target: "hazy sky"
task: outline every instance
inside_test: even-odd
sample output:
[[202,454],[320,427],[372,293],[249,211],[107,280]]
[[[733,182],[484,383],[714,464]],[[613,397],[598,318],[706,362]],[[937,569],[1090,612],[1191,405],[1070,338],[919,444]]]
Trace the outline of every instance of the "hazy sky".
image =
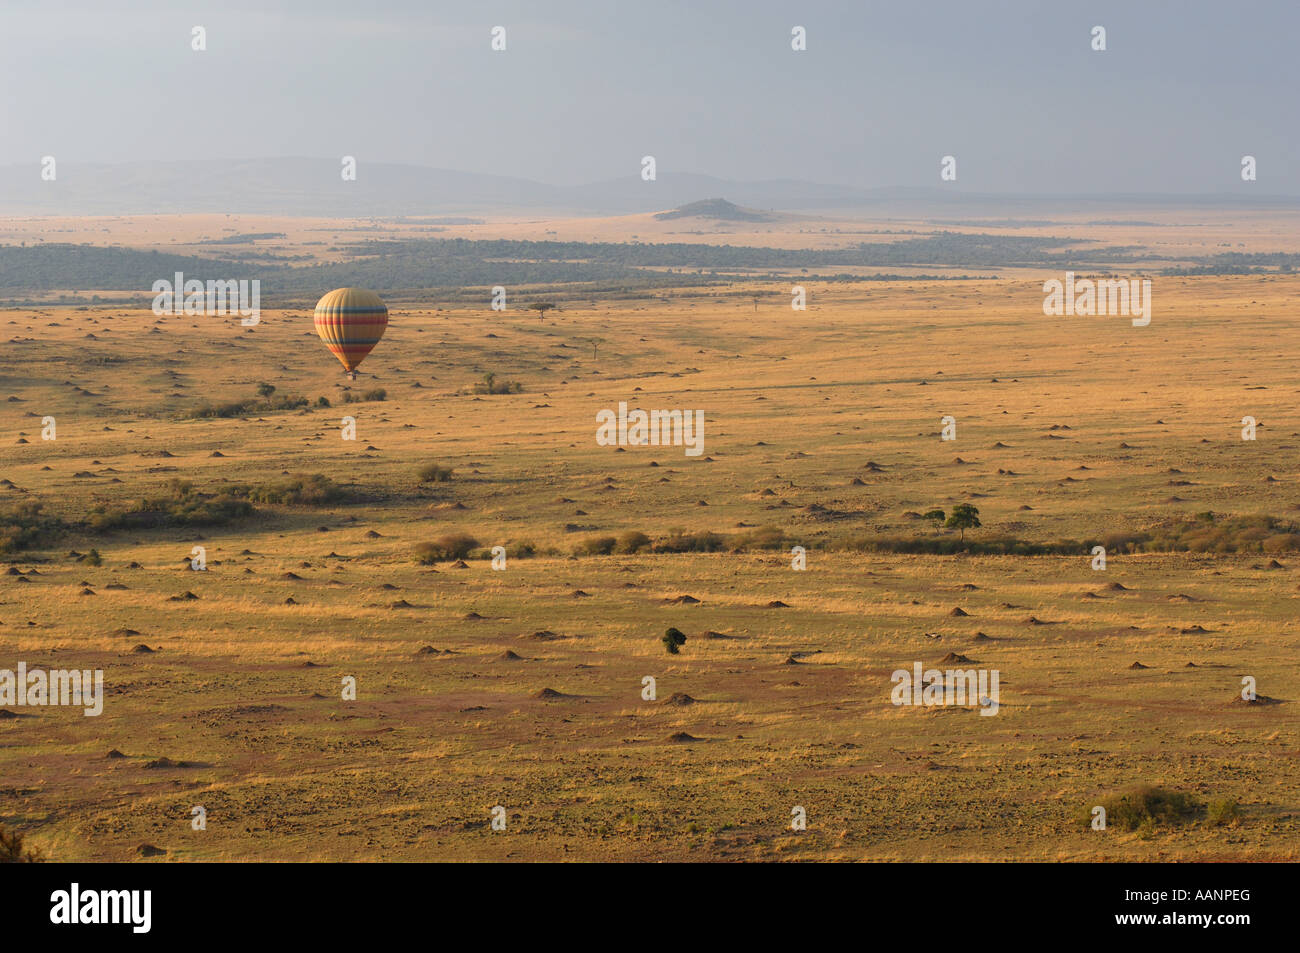
[[[777,0],[549,0],[457,2],[388,0],[211,0],[207,2],[0,0],[0,163],[34,163],[50,153],[61,163],[222,157],[341,156],[494,173],[569,185],[637,173],[642,155],[655,155],[660,171],[696,172],[741,179],[794,178],[858,186],[938,186],[940,156],[956,155],[959,189],[982,192],[1208,192],[1241,190],[1240,157],[1257,156],[1259,192],[1300,194],[1299,54],[1300,4],[1291,0],[1123,0],[1119,2],[951,0],[892,2]],[[807,29],[807,52],[791,51],[791,27]],[[507,51],[490,50],[490,29],[506,27]],[[1090,30],[1105,26],[1108,51],[1092,52]],[[194,25],[207,29],[207,52],[189,48]]]

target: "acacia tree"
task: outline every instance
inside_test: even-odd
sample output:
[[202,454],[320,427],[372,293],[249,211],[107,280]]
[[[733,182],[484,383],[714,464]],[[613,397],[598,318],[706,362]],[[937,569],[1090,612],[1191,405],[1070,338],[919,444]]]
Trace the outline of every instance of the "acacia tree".
[[945,524],[946,528],[956,528],[960,530],[960,540],[964,544],[964,532],[966,528],[977,528],[982,525],[979,519],[979,511],[974,505],[962,503],[954,506],[952,513],[947,519]]
[[558,306],[552,302],[533,302],[526,307],[529,309],[539,311],[539,320],[543,320],[546,311],[554,309]]

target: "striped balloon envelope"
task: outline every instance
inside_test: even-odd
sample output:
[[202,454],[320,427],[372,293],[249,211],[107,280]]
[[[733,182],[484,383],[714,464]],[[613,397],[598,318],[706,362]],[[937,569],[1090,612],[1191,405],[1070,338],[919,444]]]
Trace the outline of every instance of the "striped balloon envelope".
[[350,375],[384,335],[388,322],[388,309],[380,297],[373,291],[357,288],[341,288],[329,292],[320,299],[315,308],[314,321],[317,333]]

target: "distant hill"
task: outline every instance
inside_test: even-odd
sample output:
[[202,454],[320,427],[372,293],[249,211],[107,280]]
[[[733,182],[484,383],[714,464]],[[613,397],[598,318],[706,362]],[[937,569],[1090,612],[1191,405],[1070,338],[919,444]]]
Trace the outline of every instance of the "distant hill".
[[700,217],[723,221],[750,222],[762,222],[771,221],[772,217],[763,213],[742,207],[721,198],[716,198],[689,203],[674,210],[657,213],[654,217],[659,220],[670,220],[691,217]]

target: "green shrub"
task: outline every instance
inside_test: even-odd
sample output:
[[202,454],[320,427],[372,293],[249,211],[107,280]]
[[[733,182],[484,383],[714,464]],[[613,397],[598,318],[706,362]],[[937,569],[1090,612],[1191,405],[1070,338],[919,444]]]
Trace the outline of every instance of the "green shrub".
[[1197,514],[1195,521],[1174,523],[1151,531],[1139,544],[1143,551],[1162,552],[1243,553],[1276,553],[1300,551],[1300,527],[1289,521],[1269,516],[1248,516],[1228,517],[1209,513]]
[[122,529],[142,529],[171,527],[224,525],[255,513],[253,507],[245,500],[231,498],[227,492],[217,495],[201,494],[189,482],[173,478],[164,487],[158,496],[142,499],[123,506],[102,505],[89,511],[85,521],[86,527],[93,532],[106,532]]
[[580,556],[609,555],[613,552],[617,542],[616,538],[612,536],[598,536],[589,538],[579,543],[575,548],[574,553]]
[[752,550],[773,550],[786,548],[787,539],[784,533],[780,528],[772,526],[765,526],[731,536],[730,550],[737,552]]
[[223,495],[247,500],[255,503],[293,505],[319,505],[340,502],[348,498],[347,492],[337,485],[328,477],[320,473],[310,474],[294,474],[279,482],[256,485],[239,485],[223,489]]
[[435,482],[446,482],[450,480],[453,474],[453,469],[449,467],[445,467],[435,463],[430,463],[421,467],[418,473],[418,478],[421,483]]
[[679,654],[680,647],[686,643],[686,636],[679,630],[675,628],[668,628],[661,640],[665,647],[668,654]]
[[257,388],[258,397],[237,401],[206,405],[191,412],[186,416],[199,419],[210,418],[229,418],[267,412],[298,409],[309,405],[309,398],[284,395],[274,396],[275,389],[273,385],[262,383]]
[[621,554],[633,554],[650,547],[652,542],[649,536],[639,531],[626,531],[618,536],[613,552]]
[[[1203,810],[1203,805],[1191,795],[1150,786],[1144,786],[1128,792],[1102,800],[1098,803],[1105,809],[1107,827],[1115,827],[1125,831],[1144,830],[1149,831],[1158,826],[1178,826],[1196,819]],[[1085,827],[1091,823],[1091,805],[1085,812]]]
[[901,537],[878,535],[865,536],[850,536],[837,541],[834,548],[856,552],[905,554],[952,555],[960,552],[972,555],[1012,555],[1025,556],[1048,555],[1077,555],[1090,551],[1091,546],[1077,541],[1065,540],[1038,542],[1007,537],[962,542],[957,537],[932,535]]
[[99,533],[123,529],[139,529],[202,526],[221,526],[253,515],[257,512],[252,504],[323,505],[348,500],[348,494],[324,474],[294,474],[283,481],[259,485],[233,485],[221,488],[217,493],[201,493],[187,481],[176,479],[169,481],[157,496],[145,498],[127,505],[102,505],[89,511],[84,524],[88,530]]
[[516,393],[523,391],[522,385],[514,381],[504,381],[498,382],[494,373],[489,372],[485,374],[482,381],[474,384],[471,393],[492,395]]
[[40,863],[45,859],[41,853],[33,848],[25,848],[23,836],[16,831],[11,832],[6,830],[4,826],[0,824],[0,863]]
[[386,400],[386,390],[380,388],[376,388],[358,394],[349,390],[344,391],[342,401],[346,404],[365,402],[380,401]]
[[1239,803],[1234,799],[1222,799],[1208,803],[1207,809],[1207,822],[1213,826],[1236,826],[1242,817]]
[[28,548],[52,545],[67,529],[60,519],[43,515],[43,504],[36,502],[24,502],[0,508],[0,555],[14,553]]
[[416,549],[416,557],[421,564],[428,565],[438,562],[464,558],[481,544],[475,538],[463,533],[455,533],[442,536],[430,542],[420,544]]
[[727,539],[719,534],[707,531],[688,533],[679,530],[653,545],[653,552],[663,553],[717,552],[727,548]]

